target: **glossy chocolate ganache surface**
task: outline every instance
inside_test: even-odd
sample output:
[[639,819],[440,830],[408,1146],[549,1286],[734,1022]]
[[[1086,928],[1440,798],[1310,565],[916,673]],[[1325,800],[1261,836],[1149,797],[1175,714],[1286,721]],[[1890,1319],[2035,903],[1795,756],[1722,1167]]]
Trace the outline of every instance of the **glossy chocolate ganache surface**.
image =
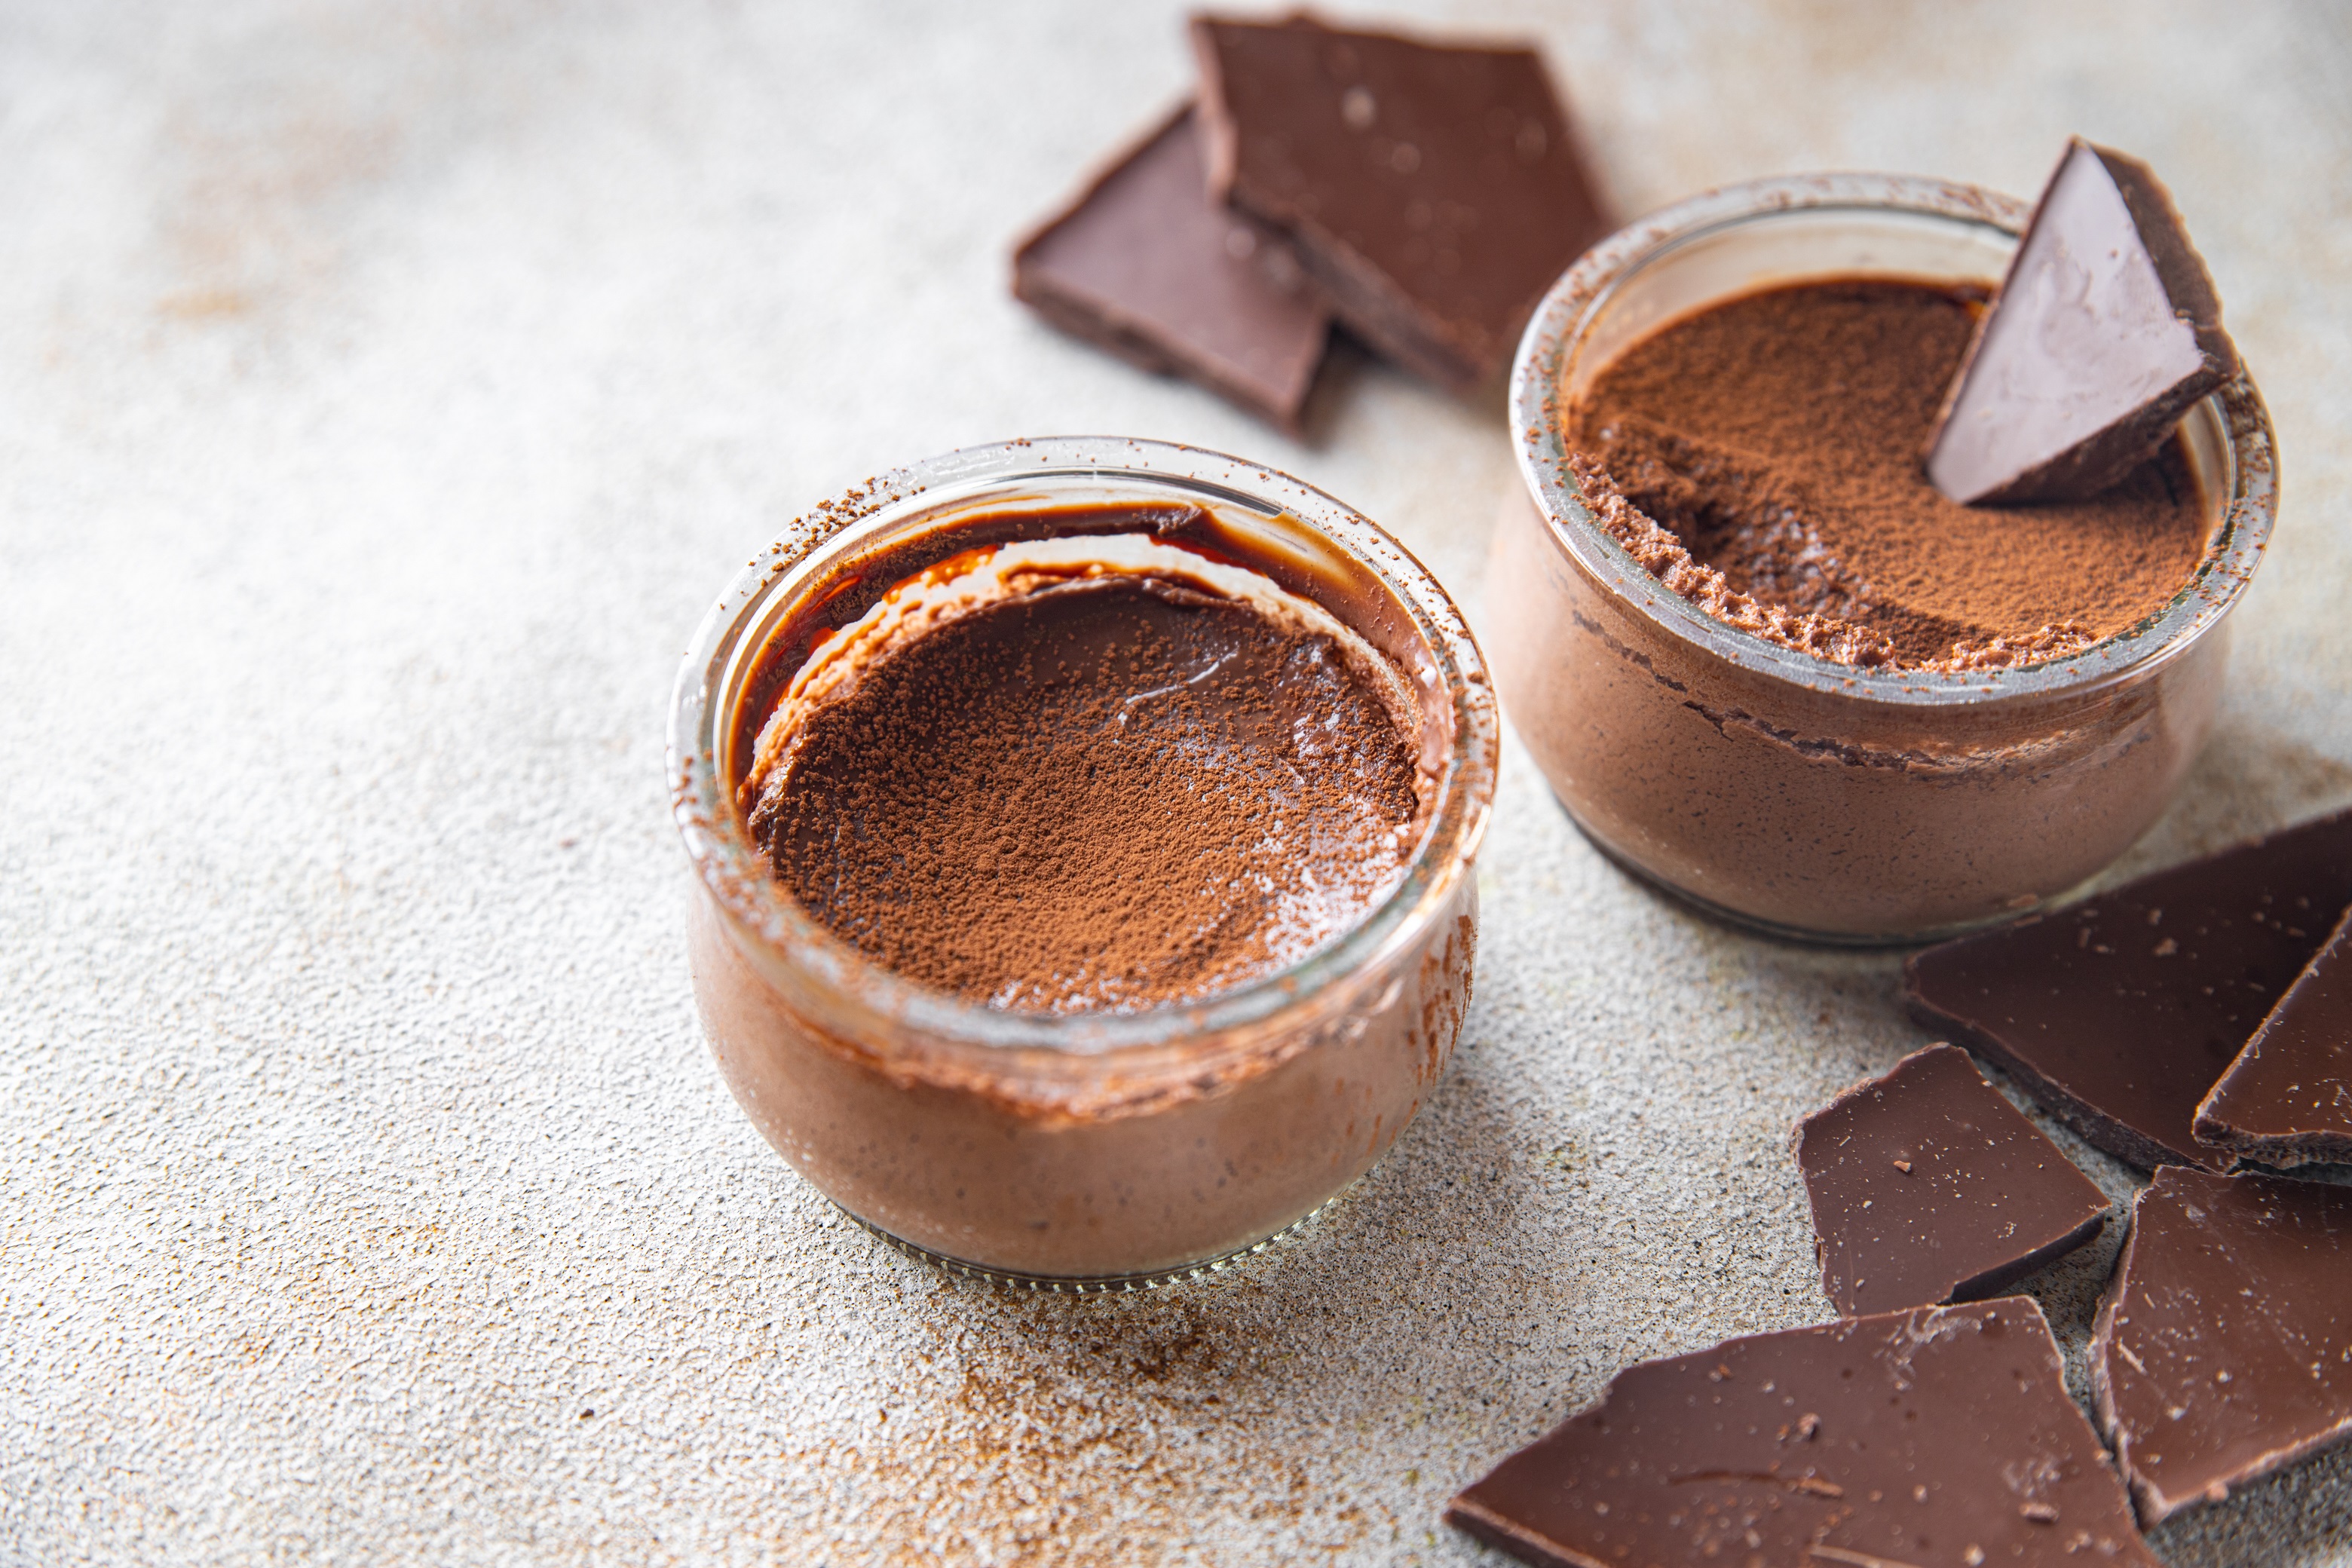
[[1564,427],[1574,469],[1601,527],[1669,588],[1735,628],[1855,667],[1956,670],[2018,666],[2073,654],[2159,611],[2193,576],[2206,552],[2210,525],[2176,437],[2112,488],[2084,500],[2012,506],[1961,506],[1936,491],[1922,468],[1922,447],[1984,303],[1979,292],[1922,282],[1856,277],[1751,292],[1664,323],[1608,363],[1568,407]]
[[783,885],[814,918],[872,960],[919,983],[994,1006],[1024,1011],[1129,1010],[1200,998],[1291,966],[1359,921],[1400,877],[1420,831],[1417,710],[1410,688],[1383,656],[1325,609],[1244,567],[1131,532],[1021,540],[961,552],[897,583],[857,620],[818,642],[765,719],[743,791],[753,832]]

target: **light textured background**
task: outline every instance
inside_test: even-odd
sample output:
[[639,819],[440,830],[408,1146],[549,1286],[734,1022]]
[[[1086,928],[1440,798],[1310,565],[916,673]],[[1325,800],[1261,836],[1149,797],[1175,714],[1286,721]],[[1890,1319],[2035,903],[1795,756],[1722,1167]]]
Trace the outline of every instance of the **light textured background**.
[[[1383,520],[1475,608],[1486,531],[1512,477],[1496,401],[1465,407],[1353,354],[1331,367],[1307,446],[1052,335],[1006,297],[1007,242],[1187,84],[1179,13],[1166,5],[123,5],[0,9],[0,1563],[1473,1562],[1435,1517],[1447,1493],[1642,1358],[1826,1317],[1785,1134],[1795,1116],[1925,1040],[1894,1005],[1895,961],[1780,947],[1703,924],[1622,879],[1578,837],[1514,749],[1488,849],[1478,999],[1452,1077],[1397,1152],[1309,1235],[1213,1282],[1131,1300],[1033,1300],[943,1282],[840,1223],[751,1133],[704,1056],[680,954],[687,882],[660,777],[665,695],[687,633],[731,572],[795,511],[893,462],[1008,435],[1100,430],[1188,440],[1272,460]],[[1939,174],[2031,195],[2071,130],[2141,153],[2173,184],[2277,417],[2286,498],[2272,555],[2242,609],[2230,710],[2185,798],[2126,862],[2141,869],[2351,798],[2352,34],[2330,4],[1696,5],[1591,1],[1381,12],[1541,37],[1622,214],[1728,179],[1835,165]],[[2179,1564],[2352,1563],[2352,1454],[2255,1489],[2156,1538]],[[2112,1250],[2103,1246],[2039,1287],[2076,1342]],[[2129,1173],[2069,1145],[2118,1194]]]

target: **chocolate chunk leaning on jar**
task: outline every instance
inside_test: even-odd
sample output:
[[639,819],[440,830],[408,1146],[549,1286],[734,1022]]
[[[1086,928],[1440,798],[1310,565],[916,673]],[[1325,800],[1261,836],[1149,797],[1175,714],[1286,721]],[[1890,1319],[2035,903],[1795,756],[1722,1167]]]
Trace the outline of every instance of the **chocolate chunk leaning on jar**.
[[2158,448],[2190,405],[2236,374],[2240,362],[2221,322],[2219,295],[2164,187],[2144,163],[2074,137],[2042,194],[1997,297],[1982,319],[1928,439],[1925,459],[1928,477],[1948,498],[1963,502],[2045,501],[2089,497],[2116,482]]
[[2093,1390],[2100,1419],[2147,1526],[2352,1438],[2352,1188],[2252,1173],[2229,1177],[2177,1167],[2162,1170],[2134,1203],[2131,1234],[2098,1316],[2091,1352]]
[[1286,431],[1295,433],[1327,343],[1331,315],[1326,292],[1301,268],[1286,240],[1265,224],[1208,201],[1197,110],[1189,102],[1156,128],[1017,247],[1013,260],[1013,294],[1056,327],[1151,372],[1184,376]]
[[1295,243],[1303,264],[1331,290],[1341,321],[1378,350],[1440,384],[1468,392],[1490,380],[1506,365],[1533,305],[1575,257],[1609,228],[1539,56],[1527,47],[1437,45],[1391,34],[1336,29],[1302,16],[1267,24],[1200,16],[1192,21],[1213,195],[1281,228]]
[[2199,1108],[2194,1125],[2199,1141],[2242,1158],[2285,1168],[2315,1161],[2352,1162],[2352,911],[2348,912]]
[[1905,996],[1915,1017],[1992,1060],[2094,1145],[2142,1168],[2174,1163],[2228,1168],[2234,1155],[2198,1140],[2192,1126],[2200,1103],[2321,945],[2352,898],[2352,812],[2340,812],[2124,885],[2067,908],[1924,949],[1906,963]]
[[1618,1374],[1601,1401],[1509,1458],[1452,1500],[1446,1522],[1531,1563],[1600,1568],[1634,1564],[1712,1563],[1961,1568],[2155,1564],[2091,1426],[2065,1391],[2062,1358],[2039,1307],[2027,1297],[1960,1306],[1923,1308],[1727,1341],[1705,1352],[1645,1363]]
[[1885,1076],[1858,1083],[1800,1122],[1791,1142],[1808,1191],[1824,1293],[1841,1313],[1854,1314],[1988,1297],[2096,1236],[2110,1207],[2107,1199],[2049,1140],[1983,1079],[1964,1050],[1938,1044],[1907,1057]]

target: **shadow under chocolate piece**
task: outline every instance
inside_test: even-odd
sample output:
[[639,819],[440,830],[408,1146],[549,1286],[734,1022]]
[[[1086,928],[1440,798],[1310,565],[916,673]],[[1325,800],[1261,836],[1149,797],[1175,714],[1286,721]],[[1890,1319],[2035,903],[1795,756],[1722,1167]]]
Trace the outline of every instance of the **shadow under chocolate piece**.
[[2135,1201],[2131,1234],[2098,1317],[2091,1353],[2091,1374],[2098,1414],[2147,1526],[2352,1438],[2352,1189],[2262,1174],[2231,1176],[2168,1167]]
[[1331,289],[1341,321],[1376,348],[1429,379],[1460,391],[1475,390],[1506,364],[1531,308],[1568,264],[1607,228],[1540,58],[1527,47],[1442,47],[1389,34],[1341,31],[1301,16],[1266,25],[1201,16],[1193,21],[1213,194],[1289,233],[1307,268]]
[[1286,431],[1295,432],[1328,340],[1330,314],[1325,291],[1302,270],[1287,242],[1263,223],[1210,202],[1196,111],[1187,103],[1018,247],[1013,259],[1013,293],[1055,325],[1150,372],[1185,376]]
[[1927,948],[1906,963],[1905,992],[1912,1012],[1928,1028],[1948,1032],[2000,1066],[2095,1147],[2142,1167],[2178,1163],[2227,1167],[2232,1156],[2198,1141],[2192,1124],[2200,1103],[2317,949],[2352,897],[2352,812],[2336,814],[2098,894],[2074,907]]
[[2221,324],[2218,294],[2162,184],[2144,163],[2074,138],[2044,190],[1992,308],[1985,314],[1929,439],[1925,464],[1931,480],[1948,498],[1963,502],[2010,502],[2084,498],[2107,489],[2156,451],[2190,405],[2238,372],[2238,357]]
[[1446,1521],[1529,1563],[1612,1568],[1632,1563],[1762,1563],[1980,1568],[1986,1564],[2155,1564],[2089,1423],[2065,1391],[2061,1356],[2039,1307],[2026,1297],[1966,1306],[1925,1308],[1728,1341],[1706,1352],[1643,1363],[1617,1375],[1601,1403],[1521,1450],[1452,1500]]
[[1799,1123],[1792,1144],[1808,1192],[1824,1293],[1842,1313],[1850,1315],[1989,1296],[2096,1236],[2109,1207],[2106,1197],[2036,1128],[1982,1078],[1964,1050],[1939,1044],[1909,1056],[1884,1077],[1857,1084]]
[[2348,912],[2199,1108],[2194,1124],[2199,1140],[2244,1158],[2286,1168],[2315,1161],[2352,1162],[2352,910]]

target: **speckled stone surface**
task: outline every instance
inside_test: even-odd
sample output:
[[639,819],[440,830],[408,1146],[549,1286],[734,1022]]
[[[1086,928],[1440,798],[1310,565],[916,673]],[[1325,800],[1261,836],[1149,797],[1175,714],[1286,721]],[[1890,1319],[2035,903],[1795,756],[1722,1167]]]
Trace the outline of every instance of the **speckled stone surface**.
[[[1436,1523],[1448,1493],[1642,1358],[1825,1318],[1787,1132],[1796,1116],[1925,1042],[1895,1005],[1895,961],[1782,947],[1705,924],[1625,879],[1580,840],[1514,748],[1488,848],[1478,998],[1451,1079],[1374,1175],[1299,1238],[1209,1282],[1137,1298],[1037,1300],[945,1281],[837,1219],[754,1135],[706,1059],[681,958],[688,883],[662,789],[665,698],[685,637],[729,575],[798,510],[903,458],[1010,435],[1095,429],[1200,442],[1292,469],[1382,519],[1476,609],[1486,531],[1512,478],[1497,400],[1464,406],[1352,354],[1331,368],[1302,446],[1051,333],[1007,297],[1007,244],[1187,84],[1180,14],[1167,6],[235,4],[0,9],[0,1563],[1473,1563],[1483,1553]],[[2031,195],[2070,131],[2147,157],[2184,207],[2278,424],[2286,497],[2273,551],[2241,613],[2229,710],[2188,792],[2118,875],[2352,798],[2352,31],[2329,4],[1642,6],[1586,1],[1384,12],[1541,38],[1622,213],[1734,178],[1830,166],[1930,172]],[[2163,1529],[2154,1544],[2177,1564],[2352,1564],[2352,1455],[2339,1453]],[[2113,1238],[2033,1287],[2078,1352]],[[2118,1199],[2137,1178],[2057,1134]]]

